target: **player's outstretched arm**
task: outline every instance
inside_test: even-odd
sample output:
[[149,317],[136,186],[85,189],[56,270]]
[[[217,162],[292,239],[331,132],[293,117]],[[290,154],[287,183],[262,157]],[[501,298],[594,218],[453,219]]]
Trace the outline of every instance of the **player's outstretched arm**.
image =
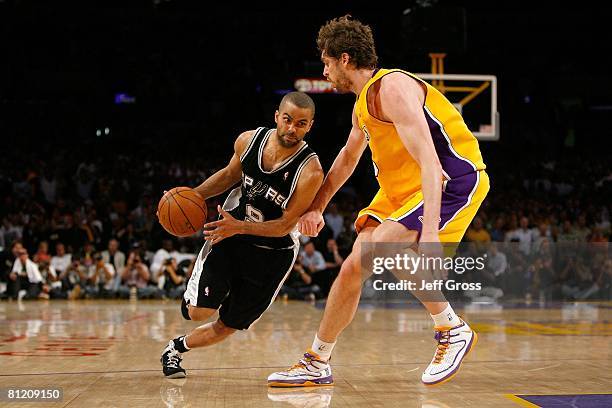
[[299,177],[296,189],[293,194],[282,216],[277,219],[261,222],[253,222],[238,220],[225,211],[219,205],[218,209],[222,219],[204,225],[204,231],[205,239],[210,241],[214,244],[225,238],[238,234],[244,234],[271,237],[281,237],[286,235],[294,229],[300,216],[305,212],[311,203],[322,183],[324,174],[320,163],[316,156],[307,163]]
[[242,133],[236,140],[234,144],[234,152],[227,166],[207,178],[202,184],[194,189],[202,195],[205,200],[223,193],[229,189],[241,180],[242,169],[240,159],[240,157],[245,150],[254,134],[253,130]]
[[400,73],[388,75],[381,80],[380,98],[382,110],[386,118],[393,122],[402,142],[407,150],[419,165],[421,172],[421,178],[424,201],[424,215],[421,242],[438,242],[438,234],[441,200],[443,174],[441,165],[434,146],[430,131],[423,113],[423,106],[425,98],[425,92],[421,86],[416,80],[405,75]]
[[315,210],[323,212],[330,200],[351,175],[354,171],[367,145],[367,141],[362,131],[360,130],[355,113],[353,111],[352,126],[346,145],[339,152],[330,169],[325,179],[323,184],[309,208],[309,210]]
[[322,213],[331,199],[354,171],[367,145],[367,141],[363,133],[359,128],[358,122],[355,114],[353,111],[352,122],[352,127],[346,145],[340,150],[315,198],[305,214],[300,218],[298,226],[301,233],[310,236],[317,236],[324,225]]

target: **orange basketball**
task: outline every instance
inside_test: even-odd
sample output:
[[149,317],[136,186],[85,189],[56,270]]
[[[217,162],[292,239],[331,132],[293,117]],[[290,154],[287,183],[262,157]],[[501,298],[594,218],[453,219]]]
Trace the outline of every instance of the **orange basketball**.
[[207,217],[207,207],[205,201],[201,195],[190,187],[176,187],[165,193],[158,205],[158,218],[160,223],[166,231],[173,235],[180,237],[184,237],[192,235],[202,229]]

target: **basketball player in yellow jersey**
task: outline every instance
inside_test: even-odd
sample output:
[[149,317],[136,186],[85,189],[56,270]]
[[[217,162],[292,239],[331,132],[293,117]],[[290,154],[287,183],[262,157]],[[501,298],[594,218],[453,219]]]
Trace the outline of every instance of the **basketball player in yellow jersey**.
[[[323,226],[322,213],[332,197],[353,172],[366,146],[370,147],[380,189],[368,207],[361,211],[355,223],[359,235],[331,290],[322,321],[311,348],[298,363],[286,371],[272,374],[267,378],[269,386],[307,386],[333,383],[329,359],[337,338],[354,317],[361,291],[361,244],[365,242],[398,242],[413,246],[428,243],[429,253],[441,254],[441,243],[459,243],[489,190],[489,183],[477,141],[468,129],[459,113],[447,99],[433,87],[411,74],[398,69],[379,69],[371,28],[347,16],[329,21],[320,29],[317,41],[324,67],[324,75],[339,91],[351,91],[357,95],[352,120],[352,128],[345,146],[341,149],[310,208],[300,219],[299,228],[305,235],[316,236]],[[477,341],[476,333],[457,316],[448,302],[419,299],[432,316],[438,343],[433,359],[422,375],[422,381],[427,385],[441,384],[456,374],[464,358]],[[437,293],[437,299],[445,300],[442,293]],[[431,251],[431,244],[438,250]]]

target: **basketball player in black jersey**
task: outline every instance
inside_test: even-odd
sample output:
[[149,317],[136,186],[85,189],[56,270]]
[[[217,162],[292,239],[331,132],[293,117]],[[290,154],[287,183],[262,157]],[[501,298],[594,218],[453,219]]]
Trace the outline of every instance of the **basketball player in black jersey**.
[[206,242],[199,253],[180,308],[185,319],[197,321],[206,320],[218,310],[219,318],[170,341],[161,358],[164,375],[168,378],[182,378],[187,374],[180,365],[182,354],[193,348],[209,346],[223,340],[238,330],[245,330],[258,319],[273,302],[285,278],[291,270],[299,249],[296,227],[299,218],[308,208],[322,183],[323,171],[317,156],[303,140],[312,127],[315,110],[314,103],[307,94],[292,91],[283,98],[275,115],[276,129],[260,128],[242,133],[234,142],[234,153],[228,165],[207,179],[195,189],[206,199],[216,196],[234,187],[219,211],[219,220],[205,225]]

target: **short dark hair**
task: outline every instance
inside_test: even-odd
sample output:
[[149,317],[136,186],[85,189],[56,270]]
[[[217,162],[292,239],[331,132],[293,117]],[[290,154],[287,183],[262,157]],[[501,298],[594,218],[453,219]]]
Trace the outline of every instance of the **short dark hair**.
[[283,97],[279,105],[279,111],[288,101],[294,105],[299,108],[302,108],[311,110],[313,117],[315,113],[315,104],[311,97],[305,93],[301,92],[294,91],[287,94]]
[[350,57],[350,62],[358,69],[372,69],[376,68],[378,61],[371,27],[354,19],[349,15],[330,20],[321,27],[318,34],[317,45],[320,52],[324,52],[328,56],[339,59],[342,53],[347,53]]

